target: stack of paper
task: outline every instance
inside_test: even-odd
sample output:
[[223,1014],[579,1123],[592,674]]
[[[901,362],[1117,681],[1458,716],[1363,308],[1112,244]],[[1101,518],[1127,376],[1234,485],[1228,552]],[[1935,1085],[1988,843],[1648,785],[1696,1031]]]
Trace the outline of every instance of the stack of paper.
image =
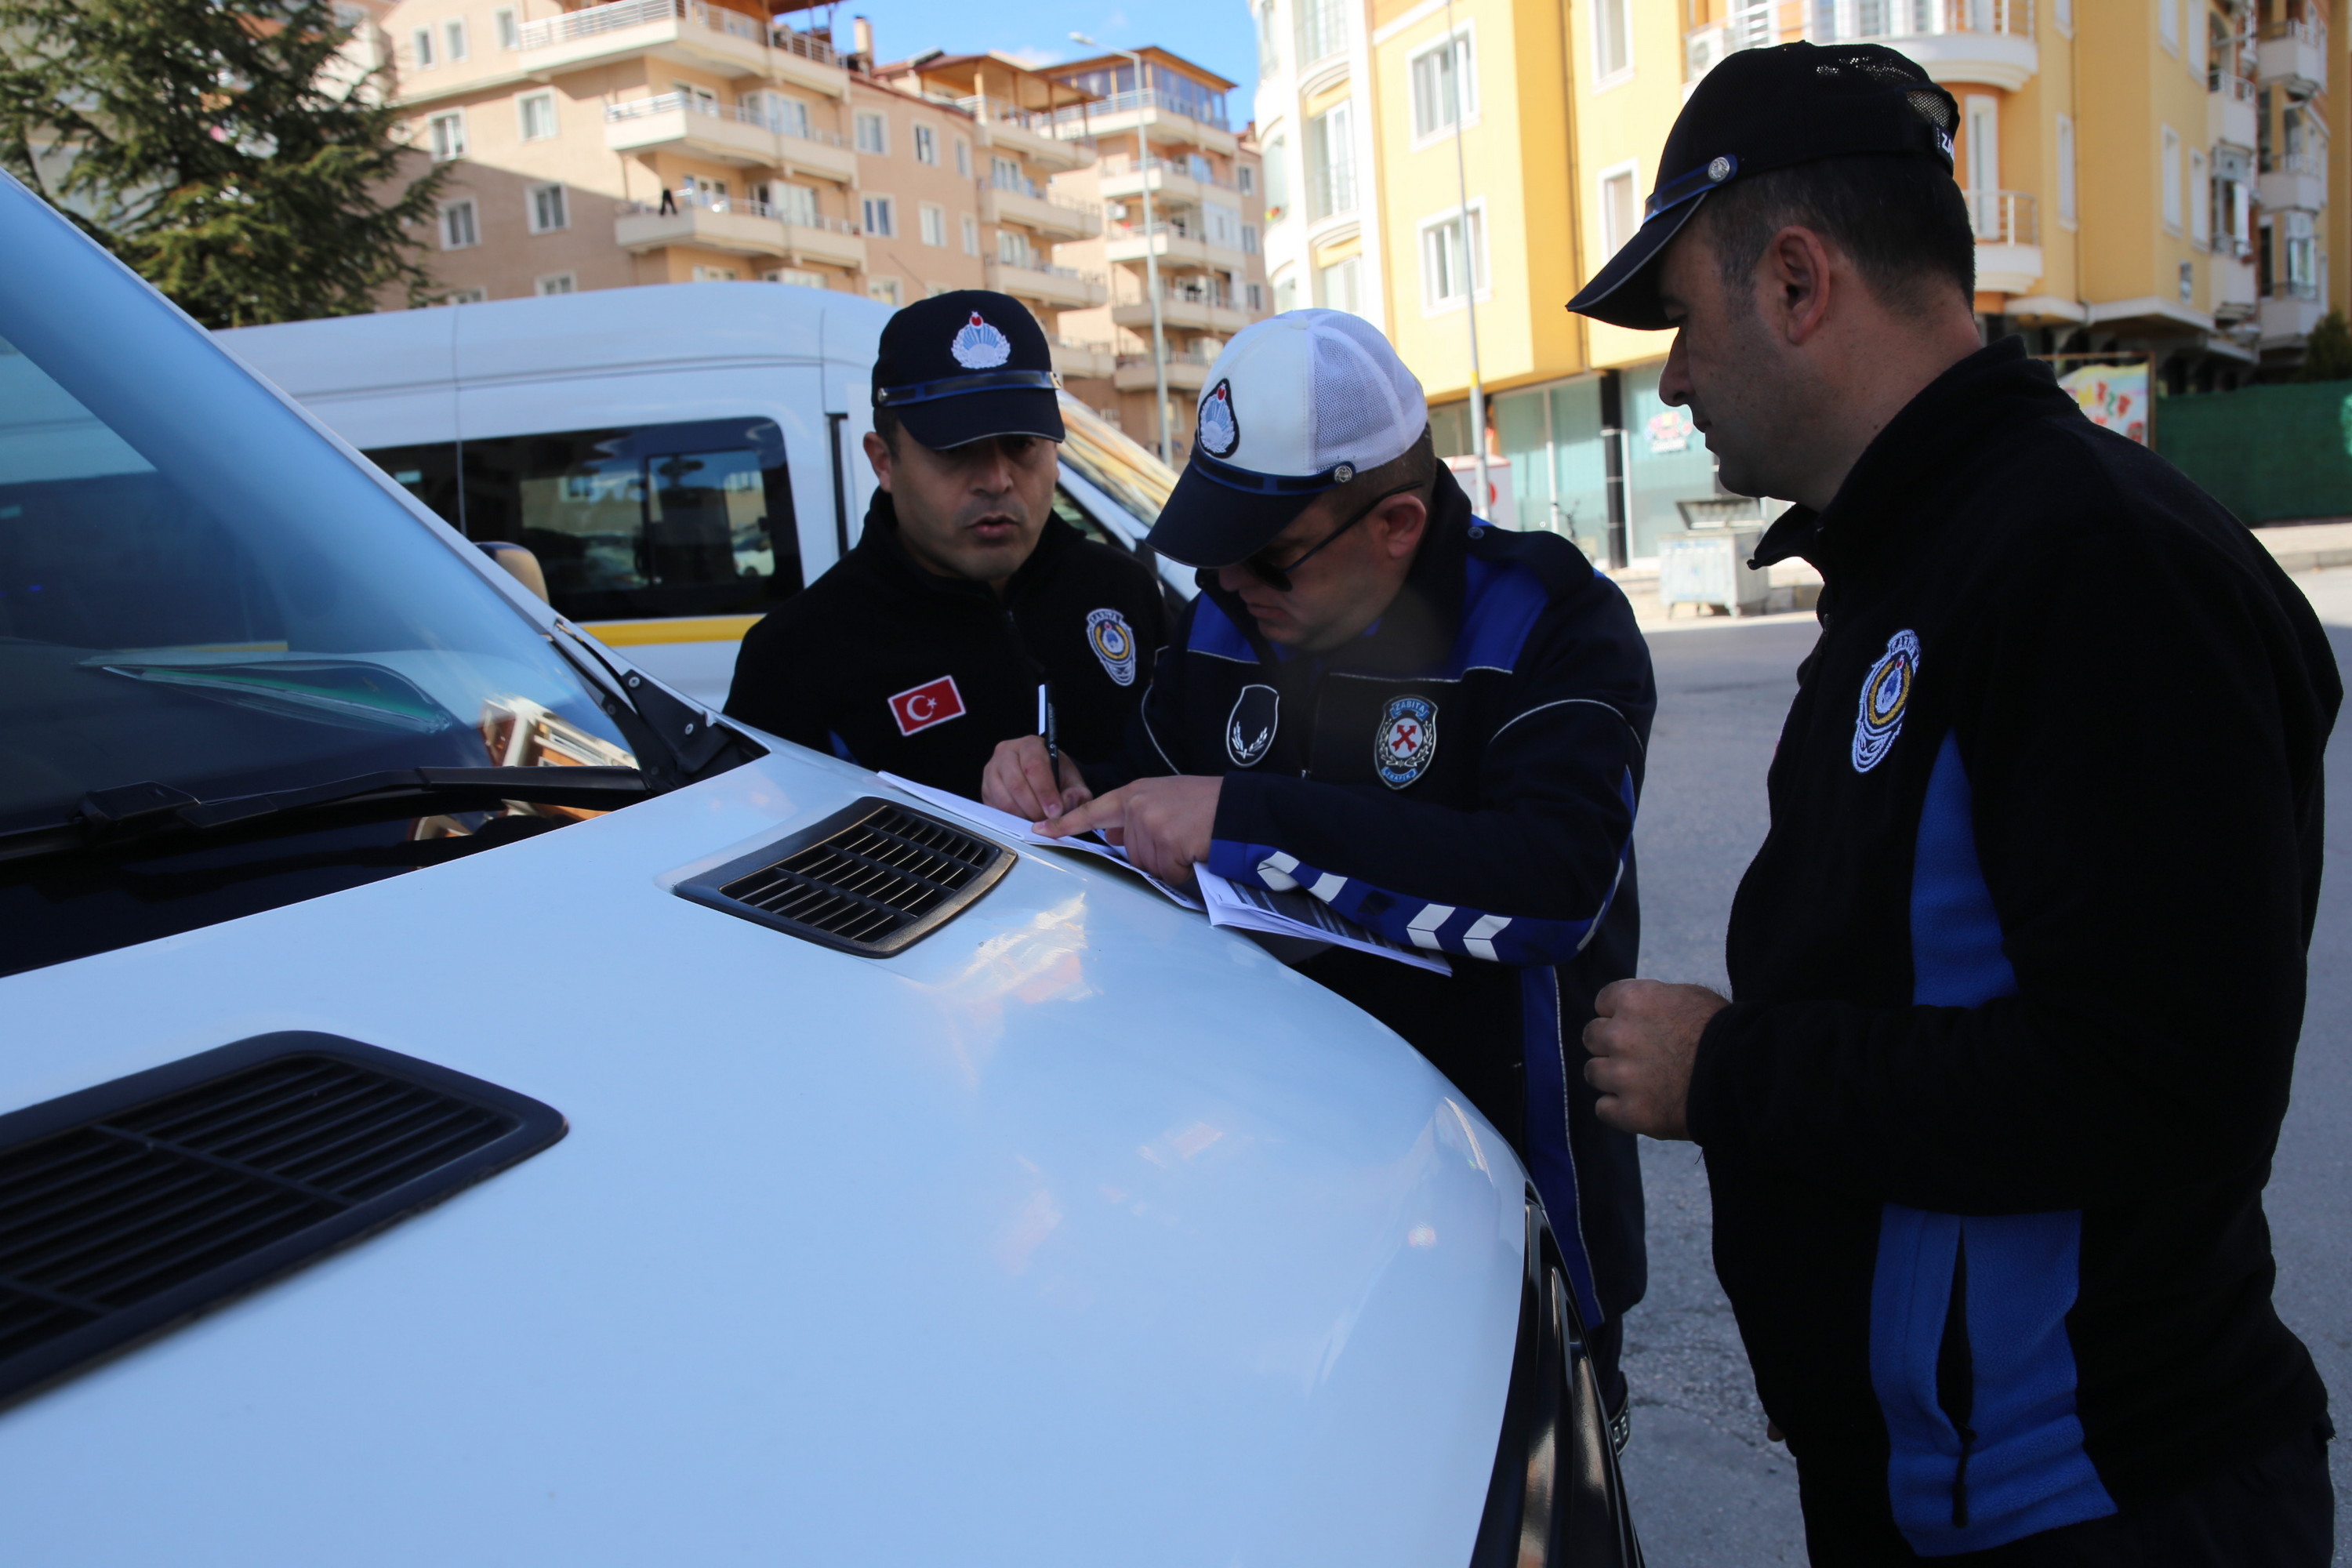
[[1187,909],[1206,913],[1212,924],[1339,946],[1383,957],[1437,973],[1452,973],[1444,957],[1400,945],[1343,917],[1303,889],[1276,893],[1232,882],[1200,865],[1193,868],[1202,897],[1198,900],[1132,865],[1124,850],[1092,835],[1050,837],[1033,832],[1028,822],[979,802],[884,772],[881,780],[935,808],[973,823],[1008,839],[1033,847],[1076,851],[1110,860],[1146,880],[1163,896]]

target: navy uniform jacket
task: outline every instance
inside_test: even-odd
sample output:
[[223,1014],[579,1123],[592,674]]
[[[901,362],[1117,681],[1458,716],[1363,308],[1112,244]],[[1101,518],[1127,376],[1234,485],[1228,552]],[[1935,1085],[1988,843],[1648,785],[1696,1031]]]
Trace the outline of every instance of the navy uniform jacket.
[[1440,476],[1437,510],[1401,597],[1360,640],[1328,657],[1289,656],[1266,643],[1240,603],[1208,586],[1179,626],[1129,736],[1124,774],[1223,774],[1210,868],[1239,884],[1309,889],[1343,914],[1398,942],[1452,955],[1451,979],[1341,949],[1322,953],[1302,969],[1395,1029],[1449,1076],[1522,1154],[1561,1241],[1590,1325],[1633,1306],[1645,1290],[1642,1195],[1634,1140],[1597,1121],[1580,1037],[1598,989],[1634,972],[1639,933],[1632,837],[1654,697],[1649,654],[1621,592],[1563,538],[1479,525],[1457,483]]
[[2320,873],[2322,755],[2341,694],[2330,647],[2302,594],[2240,523],[2153,452],[2092,425],[2013,339],[1961,361],[1886,426],[1822,512],[1790,511],[1764,539],[1765,559],[1802,553],[1824,573],[1823,636],[1806,663],[1769,775],[1771,829],[1736,897],[1727,954],[1735,1000],[1702,1037],[1688,1114],[1710,1171],[1717,1270],[1737,1313],[1765,1407],[1790,1440],[1808,1493],[1882,1536],[1881,1562],[1967,1552],[2165,1500],[2313,1432],[2326,1402],[2308,1354],[2272,1310],[2273,1258],[2260,1201],[2291,1079]]

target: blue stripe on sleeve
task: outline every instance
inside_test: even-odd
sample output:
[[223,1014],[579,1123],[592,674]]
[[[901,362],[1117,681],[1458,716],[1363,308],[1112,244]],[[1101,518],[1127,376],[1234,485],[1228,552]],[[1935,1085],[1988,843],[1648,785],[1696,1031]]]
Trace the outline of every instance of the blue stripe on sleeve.
[[1188,650],[1237,662],[1258,664],[1262,660],[1239,629],[1214,601],[1204,594],[1194,601],[1195,608],[1187,644]]

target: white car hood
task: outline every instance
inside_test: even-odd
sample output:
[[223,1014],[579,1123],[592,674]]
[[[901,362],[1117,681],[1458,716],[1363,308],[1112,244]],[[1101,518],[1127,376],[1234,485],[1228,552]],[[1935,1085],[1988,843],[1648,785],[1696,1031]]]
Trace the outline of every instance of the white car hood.
[[1116,874],[1029,852],[994,890],[908,952],[881,962],[835,952],[678,899],[667,887],[879,789],[866,774],[782,745],[766,760],[625,811],[428,870],[1,981],[0,1110],[12,1110],[263,1032],[318,1029],[418,1057],[546,1100],[571,1121],[563,1142],[449,1201],[0,1413],[0,1534],[12,1564],[618,1562],[1431,1565],[1467,1558],[1495,1458],[1520,1296],[1524,1173],[1499,1136],[1411,1048],[1349,1005]]

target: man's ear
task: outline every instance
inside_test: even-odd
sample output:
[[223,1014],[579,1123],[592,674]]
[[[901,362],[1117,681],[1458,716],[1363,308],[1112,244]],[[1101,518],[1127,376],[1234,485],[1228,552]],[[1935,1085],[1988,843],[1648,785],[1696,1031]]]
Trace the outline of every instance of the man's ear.
[[1790,346],[1805,343],[1819,331],[1829,312],[1837,281],[1833,281],[1831,253],[1819,233],[1792,225],[1776,233],[1766,247],[1758,269],[1767,298],[1768,321]]
[[875,472],[879,488],[886,492],[892,491],[892,471],[894,456],[888,445],[876,433],[869,431],[863,437],[864,449]]
[[1378,525],[1385,553],[1392,560],[1409,558],[1417,549],[1425,531],[1429,514],[1427,503],[1418,493],[1407,493],[1391,498],[1383,503],[1372,521]]

